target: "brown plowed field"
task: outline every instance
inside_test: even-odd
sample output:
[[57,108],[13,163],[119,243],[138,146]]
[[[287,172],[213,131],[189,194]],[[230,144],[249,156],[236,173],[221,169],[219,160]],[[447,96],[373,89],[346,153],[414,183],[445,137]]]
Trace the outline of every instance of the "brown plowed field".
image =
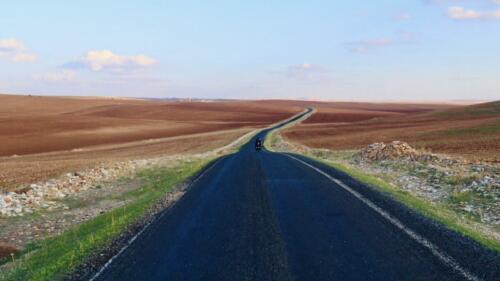
[[16,96],[0,95],[0,156],[19,155],[72,149],[95,145],[120,143],[155,138],[160,138],[247,127],[261,127],[286,118],[301,110],[299,107],[275,105],[263,102],[167,102],[136,100],[90,99]]
[[364,105],[348,104],[335,105],[334,103],[327,107],[317,106],[318,112],[303,123],[284,131],[284,136],[292,141],[299,142],[311,147],[341,150],[348,149],[358,149],[373,142],[389,142],[395,140],[405,141],[418,148],[438,153],[443,153],[459,155],[472,160],[500,161],[500,101],[478,105],[462,106],[440,105],[377,104],[372,107]]
[[[251,101],[209,102],[172,102],[116,99],[52,97],[0,95],[0,189],[11,189],[17,185],[56,176],[64,172],[73,171],[108,161],[136,159],[188,152],[202,152],[221,146],[256,128],[260,128],[289,117],[303,109],[299,106],[279,103]],[[157,141],[146,141],[153,139]]]

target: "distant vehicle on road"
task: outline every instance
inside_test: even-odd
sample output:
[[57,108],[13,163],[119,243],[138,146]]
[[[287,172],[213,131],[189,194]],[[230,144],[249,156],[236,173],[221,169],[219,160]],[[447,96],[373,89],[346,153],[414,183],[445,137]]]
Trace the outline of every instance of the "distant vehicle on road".
[[255,143],[255,147],[256,151],[260,151],[262,148],[262,139],[258,137],[257,136]]

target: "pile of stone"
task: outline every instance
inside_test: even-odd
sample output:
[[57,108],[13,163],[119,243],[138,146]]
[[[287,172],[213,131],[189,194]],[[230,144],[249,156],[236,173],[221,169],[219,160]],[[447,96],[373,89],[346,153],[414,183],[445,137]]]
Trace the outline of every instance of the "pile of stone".
[[100,188],[102,182],[111,181],[125,175],[130,174],[140,167],[148,165],[148,161],[130,161],[124,162],[114,163],[110,165],[103,165],[99,167],[80,172],[68,173],[56,179],[53,179],[43,182],[34,183],[27,186],[20,187],[17,192],[0,193],[0,216],[20,216],[26,213],[31,213],[37,209],[44,209],[51,210],[68,208],[59,199],[65,198],[73,194],[94,188]]
[[405,142],[399,141],[394,141],[386,145],[384,142],[378,143],[374,143],[369,145],[361,150],[357,155],[361,160],[372,161],[403,159],[417,160],[421,154]]
[[20,201],[17,197],[15,193],[11,192],[11,193],[4,194],[0,194],[0,215],[12,216],[13,215],[20,214],[24,211],[26,211]]
[[127,161],[104,164],[94,168],[78,172],[68,173],[57,178],[46,181],[18,187],[16,192],[0,193],[0,216],[20,216],[38,209],[52,210],[61,209],[68,209],[62,199],[90,189],[101,188],[104,183],[114,181],[122,177],[132,176],[139,170],[152,165],[164,165],[170,163],[175,159],[186,158],[179,156],[164,156],[157,158]]
[[395,141],[388,144],[380,143],[371,144],[355,154],[349,164],[371,174],[387,178],[390,183],[427,200],[444,203],[460,213],[464,212],[478,218],[484,223],[492,225],[500,225],[500,165],[493,163],[472,163],[462,158],[416,151],[405,142]]

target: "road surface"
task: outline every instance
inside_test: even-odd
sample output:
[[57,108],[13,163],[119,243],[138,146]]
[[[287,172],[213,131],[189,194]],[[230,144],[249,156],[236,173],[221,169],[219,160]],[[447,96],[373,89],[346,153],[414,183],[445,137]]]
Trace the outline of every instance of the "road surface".
[[[339,172],[308,159],[265,151],[255,152],[253,139],[238,152],[219,160],[204,173],[179,202],[147,229],[129,246],[95,276],[94,280],[328,280],[495,280],[498,276],[499,255],[484,249],[472,242],[412,212],[386,196],[356,182]],[[263,131],[259,136],[264,138],[268,131]]]

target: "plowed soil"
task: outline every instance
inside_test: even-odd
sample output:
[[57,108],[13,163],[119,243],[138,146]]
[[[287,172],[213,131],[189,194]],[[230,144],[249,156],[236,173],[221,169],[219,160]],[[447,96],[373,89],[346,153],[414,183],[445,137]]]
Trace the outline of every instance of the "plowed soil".
[[11,189],[20,184],[41,180],[94,165],[106,161],[127,160],[190,152],[202,152],[221,146],[254,129],[262,127],[287,118],[302,110],[300,106],[254,101],[206,102],[173,102],[138,100],[91,98],[51,97],[0,95],[0,189]]
[[337,150],[352,149],[358,149],[375,142],[389,142],[395,140],[405,141],[415,147],[437,153],[443,153],[461,156],[473,161],[480,160],[495,162],[500,161],[500,102],[466,106],[436,105],[417,105],[399,104],[364,106],[353,104],[332,105],[328,107],[318,107],[318,112],[303,123],[285,131],[284,136],[292,141],[298,142],[314,148],[325,148]]
[[72,149],[95,145],[120,143],[155,138],[160,138],[247,127],[261,127],[286,118],[299,111],[299,108],[278,106],[262,102],[169,102],[134,100],[92,99],[16,96],[0,95],[0,156],[7,156],[37,153]]

